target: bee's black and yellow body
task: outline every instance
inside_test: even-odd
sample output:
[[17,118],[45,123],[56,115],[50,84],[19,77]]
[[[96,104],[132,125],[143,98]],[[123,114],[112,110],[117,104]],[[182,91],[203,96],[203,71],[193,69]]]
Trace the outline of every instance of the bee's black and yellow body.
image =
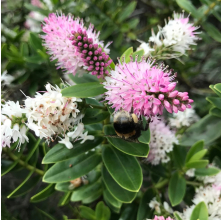
[[126,111],[122,110],[121,110],[114,115],[114,128],[117,135],[122,138],[126,139],[130,138],[135,139],[139,137],[141,133],[141,127],[137,117],[133,112],[132,114]]

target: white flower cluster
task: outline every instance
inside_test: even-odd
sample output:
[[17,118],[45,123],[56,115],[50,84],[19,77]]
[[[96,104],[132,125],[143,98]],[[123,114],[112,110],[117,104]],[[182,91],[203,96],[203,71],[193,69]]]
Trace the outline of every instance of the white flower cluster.
[[[87,132],[84,133],[84,125],[80,121],[84,115],[80,113],[77,103],[82,101],[81,99],[73,97],[72,98],[62,97],[61,91],[59,87],[54,87],[50,84],[45,85],[46,90],[41,93],[37,92],[34,98],[26,97],[24,108],[21,108],[18,102],[16,104],[13,102],[8,102],[9,104],[3,106],[2,111],[3,128],[1,133],[4,138],[4,143],[1,144],[4,146],[10,146],[9,137],[13,137],[14,141],[20,138],[19,144],[24,142],[27,138],[25,135],[26,130],[26,126],[21,126],[20,131],[18,126],[15,122],[22,117],[22,125],[25,123],[27,127],[35,132],[35,135],[41,138],[45,138],[48,142],[52,141],[59,136],[65,137],[59,142],[65,144],[67,148],[73,148],[73,146],[69,139],[75,140],[80,139],[82,143],[87,140],[92,140],[95,138],[92,136],[87,134]],[[10,117],[14,118],[15,123]],[[14,134],[17,132],[18,137]],[[10,118],[11,122],[6,118]],[[74,128],[75,130],[71,132]]]
[[169,123],[171,127],[174,127],[178,129],[185,126],[188,127],[192,124],[196,122],[200,119],[198,115],[196,114],[194,109],[193,108],[189,108],[182,112],[179,111],[179,112],[175,114],[174,113],[170,119],[169,117]]
[[14,79],[14,77],[8,74],[7,75],[7,70],[5,71],[1,74],[1,84],[4,85],[9,85]]
[[189,220],[191,216],[192,212],[196,205],[203,201],[207,205],[209,217],[209,220],[220,220],[221,218],[221,173],[220,171],[217,175],[213,176],[206,177],[202,177],[201,180],[208,185],[202,186],[196,189],[196,193],[193,200],[194,205],[191,206],[184,210],[184,212],[180,214],[182,219],[185,220]]
[[[159,27],[159,32],[155,35],[154,31],[152,29],[152,35],[149,39],[149,43],[142,42],[142,44],[138,47],[137,51],[143,49],[145,52],[144,56],[148,56],[151,55],[151,52],[159,49],[162,53],[167,47],[167,52],[172,52],[166,55],[167,58],[175,58],[185,54],[186,50],[190,50],[190,45],[196,45],[195,41],[199,39],[199,38],[195,35],[201,33],[199,32],[193,32],[198,29],[198,27],[194,27],[192,23],[189,23],[189,15],[186,19],[184,16],[184,12],[183,14],[179,14],[174,12],[174,19],[170,19],[165,25],[163,28]],[[151,42],[153,44],[154,44],[152,49],[151,44]]]
[[173,149],[173,143],[177,144],[178,140],[175,135],[175,132],[171,131],[169,126],[166,125],[163,119],[159,121],[156,117],[152,120],[154,121],[150,123],[150,129],[151,137],[149,147],[150,145],[150,152],[148,156],[147,161],[154,165],[158,165],[160,162],[165,163],[167,163],[170,159],[167,155],[167,153],[172,151]]
[[28,142],[28,138],[26,135],[27,128],[24,123],[25,123],[26,117],[26,113],[25,109],[21,108],[18,102],[9,101],[2,105],[1,114],[1,145],[2,147],[6,147],[6,146],[10,147],[11,143],[14,143],[18,141],[18,147],[26,141]]
[[[158,214],[161,214],[161,205],[156,199],[156,197],[155,197],[150,201],[149,206],[150,208],[155,210]],[[165,200],[162,207],[163,208],[169,213],[173,213],[173,210]]]

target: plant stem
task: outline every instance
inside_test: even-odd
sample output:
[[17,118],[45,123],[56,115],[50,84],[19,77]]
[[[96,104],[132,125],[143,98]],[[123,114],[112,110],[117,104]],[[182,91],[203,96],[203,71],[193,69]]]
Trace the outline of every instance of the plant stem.
[[154,187],[157,189],[161,188],[169,182],[169,179],[164,179],[163,181],[157,183],[157,185],[156,183]]
[[85,107],[93,108],[100,109],[107,110],[107,107],[103,106],[96,105],[90,104],[85,104]]
[[218,0],[210,4],[208,8],[204,13],[202,17],[201,18],[200,17],[198,21],[196,21],[194,25],[196,25],[200,23],[203,17],[205,17],[218,3],[221,2],[221,0]]
[[188,181],[186,181],[186,184],[196,186],[201,186],[201,184],[196,182]]
[[25,168],[31,171],[33,171],[42,176],[44,175],[44,171],[41,170],[36,168],[36,167],[30,165],[25,162],[17,157],[17,156],[10,151],[9,151],[5,148],[3,148],[3,150],[12,160],[17,161],[18,161],[18,165],[19,164]]

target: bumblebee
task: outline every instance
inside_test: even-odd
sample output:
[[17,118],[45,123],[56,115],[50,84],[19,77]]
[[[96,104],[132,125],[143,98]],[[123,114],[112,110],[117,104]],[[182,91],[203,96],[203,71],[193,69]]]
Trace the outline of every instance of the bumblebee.
[[145,129],[143,126],[142,120],[139,120],[136,114],[132,113],[130,113],[124,110],[119,110],[114,116],[113,121],[113,125],[116,133],[120,138],[127,139],[135,140],[139,137],[140,137],[142,129],[143,130],[147,130],[148,128],[149,123],[146,124]]

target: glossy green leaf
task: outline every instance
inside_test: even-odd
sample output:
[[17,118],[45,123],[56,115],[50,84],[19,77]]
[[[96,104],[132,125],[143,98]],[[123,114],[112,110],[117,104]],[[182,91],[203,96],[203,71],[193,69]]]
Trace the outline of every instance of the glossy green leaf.
[[34,143],[31,147],[28,143],[28,154],[25,161],[28,162],[29,160],[32,156],[36,150],[38,148],[41,141],[40,137],[35,143],[35,145]]
[[209,167],[207,168],[199,168],[195,170],[195,175],[198,176],[212,176],[218,174],[220,171],[221,170],[215,167]]
[[202,25],[202,27],[206,30],[207,34],[211,37],[216,41],[221,43],[221,33],[213,24],[206,22],[205,21]]
[[135,9],[136,7],[137,2],[135,1],[131,2],[120,12],[118,19],[118,22],[121,22],[128,18],[132,13]]
[[68,204],[70,200],[71,194],[71,192],[68,192],[64,193],[64,194],[59,201],[58,206],[64,206]]
[[191,2],[192,1],[186,0],[176,0],[177,4],[183,9],[186,11],[192,13],[190,14],[196,18],[199,18],[200,16],[200,14],[195,7]]
[[107,117],[111,117],[110,116],[109,112],[96,109],[88,108],[85,113],[85,115],[83,119],[82,120],[83,124],[87,125],[90,124],[95,124],[101,122],[107,118]]
[[173,160],[177,168],[181,169],[182,171],[182,167],[183,168],[185,164],[186,148],[178,145],[175,145],[172,152]]
[[202,140],[198,141],[190,148],[190,149],[187,154],[186,159],[186,164],[191,158],[191,157],[195,156],[193,155],[195,154],[202,150],[203,150],[204,145],[204,141]]
[[73,192],[71,197],[71,201],[73,201],[74,202],[83,200],[89,197],[96,191],[100,190],[101,188],[101,183],[102,182],[98,181],[97,182],[83,186],[82,186],[78,188],[74,191]]
[[[126,141],[122,139],[119,138],[107,137],[108,140],[110,144],[111,144],[119,150],[125,153],[133,156],[142,157],[147,157],[149,152],[149,146],[148,144],[138,143]],[[111,125],[107,125],[104,127],[104,131],[106,135],[111,134],[115,131]]]
[[101,201],[97,204],[95,212],[96,218],[98,220],[109,220],[111,215],[110,209],[106,206],[105,206],[103,201]]
[[[218,89],[215,88],[215,86],[218,86],[219,87],[219,84],[216,84],[216,85],[211,85],[208,87],[213,90],[218,96],[221,97],[221,92]],[[221,85],[221,82],[220,85]],[[221,90],[221,88],[220,89]],[[221,87],[221,86],[220,86]]]
[[90,196],[83,200],[82,201],[83,204],[90,204],[96,200],[102,195],[103,191],[103,190],[101,187],[100,189],[91,193],[90,192]]
[[122,203],[117,200],[109,193],[107,189],[105,189],[103,193],[104,200],[106,204],[110,207],[113,212],[118,213],[119,213],[122,205]]
[[147,218],[151,218],[153,213],[153,210],[146,204],[149,204],[151,200],[155,197],[155,193],[151,187],[150,189],[149,189],[144,193],[139,205],[137,216],[137,220],[143,220]]
[[197,204],[192,212],[190,219],[191,220],[208,220],[208,210],[206,204],[203,202],[201,202]]
[[82,144],[79,143],[82,141],[78,141],[74,143],[74,148],[70,149],[68,149],[65,145],[61,144],[59,144],[55,145],[52,149],[51,148],[43,159],[42,163],[45,164],[54,163],[64,161],[82,154],[94,148],[100,144],[103,140],[103,138],[100,138],[98,137],[93,140],[90,140],[86,141]]
[[51,183],[66,182],[75,179],[82,176],[86,174],[97,166],[101,161],[101,156],[98,154],[94,152],[90,152],[90,153],[82,155],[60,162],[57,163],[50,168],[45,174],[43,178],[44,183],[45,182]]
[[221,92],[221,83],[217,83],[219,84],[214,85],[214,87],[220,94]]
[[219,97],[207,97],[206,100],[210,102],[212,104],[219,109],[221,109],[221,98]]
[[206,167],[209,162],[208,160],[199,160],[195,161],[186,163],[186,165],[185,166],[190,169],[191,168],[202,168]]
[[[55,189],[59,191],[66,192],[75,190],[75,189],[68,187],[70,186],[70,182],[69,181],[67,182],[62,182],[58,183],[55,185]],[[89,183],[90,184],[95,182],[100,178],[101,174],[100,172],[96,171],[96,169],[95,169],[91,171],[87,174],[87,179]]]
[[138,60],[136,61],[141,61],[142,57],[144,54],[144,50],[143,49],[138,51],[137,51],[132,54],[133,60],[133,61]]
[[42,201],[46,199],[50,196],[55,192],[54,185],[55,184],[49,184],[48,186],[38,193],[33,196],[32,196],[30,201],[34,203],[36,203]]
[[196,153],[192,156],[188,162],[189,163],[199,160],[204,157],[204,156],[207,152],[207,149],[204,149]]
[[103,161],[108,171],[116,182],[123,188],[130,191],[134,192],[138,192],[141,186],[143,178],[142,171],[140,166],[136,158],[132,156],[125,154],[118,150],[110,146],[107,146],[103,148],[102,157],[103,157]]
[[141,136],[138,138],[139,142],[146,144],[149,144],[150,140],[150,135],[151,137],[150,130],[151,129],[149,129],[145,131],[141,131]]
[[175,212],[173,213],[176,219],[177,220],[182,220],[182,219],[178,213],[179,212]]
[[125,52],[124,52],[120,58],[120,62],[124,61],[123,60],[124,58],[124,60],[127,64],[130,60],[130,57],[133,53],[133,47],[128,48]]
[[66,97],[70,97],[85,98],[97,96],[105,93],[106,91],[106,90],[103,86],[103,85],[98,82],[91,82],[89,83],[84,83],[68,87],[62,90],[62,95]]
[[96,220],[96,218],[94,210],[93,210],[90,208],[85,206],[81,206],[79,207],[80,211],[80,213],[79,211],[81,217],[86,219],[89,220]]
[[98,82],[98,78],[96,76],[86,73],[85,73],[81,76],[78,75],[80,74],[76,74],[75,76],[72,74],[68,74],[68,76],[74,83],[79,84],[93,82]]
[[177,172],[173,174],[169,182],[169,188],[168,192],[170,201],[173,207],[179,204],[183,199],[185,194],[186,188],[186,181],[183,176],[180,176]]
[[213,107],[215,108],[211,108],[209,112],[210,114],[216,117],[217,117],[221,118],[221,110],[217,108]]
[[126,190],[117,184],[116,182],[111,176],[105,167],[104,165],[102,169],[102,174],[103,180],[107,189],[112,196],[117,200],[124,203],[131,203],[135,198],[137,193]]
[[205,117],[201,119],[197,122],[188,128],[182,136],[181,140],[180,141],[180,145],[186,146],[190,146],[194,144],[196,141],[200,140],[204,140],[204,141],[206,145],[212,142],[221,136],[221,128],[220,130],[221,124],[221,120],[217,120],[217,117],[210,115],[206,115]]

